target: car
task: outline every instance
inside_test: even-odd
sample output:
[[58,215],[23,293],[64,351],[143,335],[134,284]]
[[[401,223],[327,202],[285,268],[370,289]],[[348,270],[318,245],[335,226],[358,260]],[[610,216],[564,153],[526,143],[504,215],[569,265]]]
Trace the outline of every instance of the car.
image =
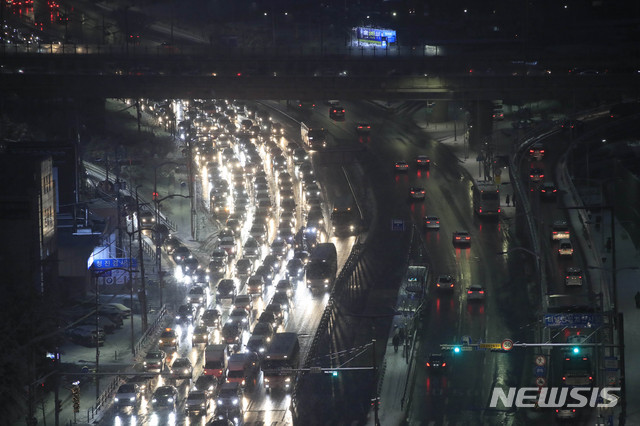
[[452,242],[454,246],[463,245],[470,245],[471,243],[471,236],[468,231],[454,231],[453,234],[452,238]]
[[416,158],[416,166],[419,168],[423,168],[429,170],[430,168],[430,159],[428,156],[424,155],[418,155]]
[[142,228],[152,228],[153,226],[156,222],[156,217],[154,213],[150,211],[146,210],[142,210],[140,211],[139,220]]
[[268,347],[269,343],[263,335],[252,335],[248,340],[246,345],[246,349],[255,353],[258,354],[259,358],[263,360],[264,354]]
[[552,240],[554,241],[566,239],[570,239],[570,232],[569,227],[566,221],[562,220],[558,220],[553,222],[552,227]]
[[566,404],[561,407],[555,409],[556,418],[557,418],[561,420],[567,420],[576,418],[576,408],[570,407]]
[[209,375],[201,374],[195,381],[194,386],[194,390],[200,390],[210,392],[212,395],[216,393],[219,385],[218,377],[213,375]]
[[143,362],[143,367],[146,372],[160,372],[164,371],[166,364],[166,352],[159,350],[152,350],[147,353]]
[[453,289],[455,285],[455,281],[451,275],[446,274],[442,274],[437,277],[435,285],[438,290],[453,290]]
[[290,313],[293,308],[291,299],[286,292],[276,292],[273,296],[270,303],[273,304],[279,304],[284,312]]
[[539,161],[544,157],[545,151],[543,143],[539,142],[534,142],[530,147],[528,153],[531,158],[536,160]]
[[211,276],[210,275],[206,268],[199,267],[192,276],[192,279],[194,283],[199,284],[203,284],[207,286],[209,285]]
[[116,407],[120,408],[130,406],[134,407],[138,406],[139,402],[140,389],[138,385],[134,383],[126,383],[121,385],[120,385],[116,393],[114,400]]
[[560,123],[560,127],[562,131],[571,131],[579,133],[584,129],[584,123],[582,120],[570,119],[565,119]]
[[289,298],[293,297],[295,293],[295,288],[292,284],[291,281],[285,279],[283,280],[279,280],[275,288],[276,293],[284,292]]
[[247,310],[242,307],[234,308],[229,314],[227,322],[238,322],[242,325],[243,329],[248,330],[250,323],[251,319],[250,314]]
[[406,172],[409,170],[409,166],[407,162],[405,161],[396,161],[394,165],[394,171],[397,172]]
[[223,275],[227,272],[228,262],[228,255],[227,251],[222,248],[217,248],[212,251],[208,268],[209,273],[215,276],[219,276]]
[[192,335],[192,346],[199,344],[205,344],[205,345],[209,343],[209,331],[207,325],[199,325],[194,328]]
[[224,325],[221,332],[223,342],[230,345],[235,345],[241,343],[241,339],[244,327],[238,322],[231,322],[227,321]]
[[[234,231],[237,235],[242,229],[242,224],[238,219],[232,218],[228,218],[225,224],[225,227],[230,229]],[[236,198],[236,203],[239,198],[237,196]],[[241,198],[239,199],[243,199],[245,198]]]
[[295,280],[299,281],[303,279],[305,270],[304,269],[304,264],[301,259],[297,258],[293,258],[288,261],[285,269],[285,273],[288,280]]
[[273,313],[276,318],[280,321],[281,325],[284,320],[284,318],[285,310],[280,303],[276,302],[276,303],[271,302],[264,308],[264,312],[269,312]]
[[431,371],[441,371],[445,369],[447,365],[443,355],[440,353],[431,353],[428,358],[425,365]]
[[436,230],[440,229],[440,221],[438,217],[436,216],[425,216],[423,219],[423,225],[425,229],[432,229]]
[[540,196],[541,194],[542,199],[547,200],[554,200],[557,194],[557,189],[556,185],[552,182],[546,181],[541,184],[539,188]]
[[424,201],[425,199],[425,189],[421,187],[410,187],[409,190],[409,196],[410,200],[420,200]]
[[192,389],[189,393],[186,399],[185,404],[185,412],[187,416],[205,416],[211,411],[212,407],[212,392],[207,390],[202,390]]
[[206,309],[202,315],[201,320],[202,324],[208,327],[216,328],[220,328],[221,324],[221,312],[216,309]]
[[[270,248],[270,255],[278,259],[283,259],[287,254],[289,250],[289,245],[285,239],[281,237],[277,237],[272,241]],[[273,269],[277,271],[282,267],[281,261],[278,261],[276,266],[272,265]]]
[[171,367],[171,374],[173,378],[178,379],[182,379],[191,380],[193,373],[193,367],[191,362],[189,358],[185,357],[181,357],[176,359],[173,363]]
[[243,416],[244,412],[243,402],[244,394],[240,382],[229,382],[221,384],[216,400],[217,405],[215,417],[219,419],[232,418],[238,418]]
[[558,251],[558,255],[562,257],[569,257],[573,255],[573,251],[574,251],[571,241],[568,239],[563,239],[559,241]]
[[184,304],[179,306],[175,318],[176,322],[182,324],[186,323],[191,324],[195,317],[195,310],[193,306],[189,304]]
[[235,299],[238,291],[238,287],[235,279],[232,278],[228,279],[222,279],[218,284],[216,290],[216,300],[218,303],[222,300],[227,299],[231,299],[232,303]]
[[172,253],[172,257],[175,263],[179,265],[183,263],[186,258],[193,257],[189,249],[185,246],[182,246],[182,245],[175,248]]
[[174,237],[170,237],[164,240],[164,248],[166,252],[170,255],[172,255],[173,251],[178,247],[182,245],[182,244],[178,238]]
[[569,267],[566,269],[565,284],[567,286],[582,286],[583,282],[582,274],[582,270],[578,267]]
[[257,322],[252,331],[252,336],[262,336],[266,343],[270,342],[275,332],[275,331],[271,323],[262,321],[264,322]]
[[158,345],[160,349],[168,349],[177,350],[179,345],[179,337],[174,329],[170,328],[165,328],[161,333],[159,338]]
[[530,168],[529,173],[529,178],[532,183],[539,183],[543,181],[545,174],[544,176],[544,172],[541,168],[533,167],[535,168]]
[[321,192],[320,188],[317,183],[310,183],[307,185],[305,185],[305,196],[308,197],[319,197],[321,196]]
[[263,311],[258,319],[258,322],[266,322],[270,324],[276,332],[279,326],[282,322],[282,318],[278,317],[275,313],[271,312],[264,310],[266,311]]
[[262,245],[259,241],[252,237],[249,237],[245,243],[243,249],[244,256],[248,258],[255,259],[262,257]]
[[196,285],[191,288],[188,293],[187,298],[187,303],[194,305],[200,305],[207,306],[207,294],[204,288]]
[[270,286],[272,283],[275,276],[275,273],[271,265],[263,263],[262,265],[257,268],[255,273],[256,275],[260,275],[264,278],[265,284],[265,285]]
[[369,135],[371,130],[371,126],[369,123],[363,122],[358,122],[357,124],[356,122],[355,130],[358,135]]
[[302,263],[306,265],[310,256],[310,253],[306,250],[302,249],[294,250],[294,252],[293,259],[300,259]]
[[251,275],[253,271],[254,264],[254,260],[246,257],[243,257],[236,262],[236,276],[241,280],[245,279]]
[[251,228],[249,232],[252,238],[259,242],[263,242],[266,240],[268,231],[266,225],[259,223],[254,223]]
[[467,299],[468,301],[477,300],[481,301],[485,299],[485,289],[481,286],[477,284],[473,284],[468,288],[467,293]]
[[251,313],[253,310],[253,300],[251,296],[249,295],[238,295],[234,303],[234,308],[242,308],[246,310],[247,312]]
[[164,385],[166,386],[161,386],[156,389],[152,396],[151,403],[154,410],[166,409],[170,409],[171,411],[175,411],[177,406],[178,394],[176,387],[168,385]]
[[181,263],[182,271],[185,276],[193,276],[195,273],[199,268],[199,262],[197,258],[193,257],[186,257]]

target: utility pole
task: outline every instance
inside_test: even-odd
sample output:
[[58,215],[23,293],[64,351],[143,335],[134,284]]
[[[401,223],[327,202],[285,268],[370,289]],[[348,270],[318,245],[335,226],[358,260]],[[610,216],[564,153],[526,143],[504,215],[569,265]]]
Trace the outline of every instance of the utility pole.
[[376,340],[374,337],[372,340],[372,361],[374,376],[374,384],[375,388],[374,393],[374,421],[375,419],[374,426],[380,426],[379,418],[379,414],[378,410],[379,400],[377,380],[377,373],[376,350]]
[[146,290],[145,279],[143,243],[141,229],[140,212],[140,208],[137,187],[136,188],[136,205],[137,225],[137,229],[139,240],[139,257],[140,267],[141,277],[140,275],[141,283],[141,289],[139,296],[141,307],[141,314],[142,332],[144,333],[147,329],[148,324],[147,321],[147,311]]

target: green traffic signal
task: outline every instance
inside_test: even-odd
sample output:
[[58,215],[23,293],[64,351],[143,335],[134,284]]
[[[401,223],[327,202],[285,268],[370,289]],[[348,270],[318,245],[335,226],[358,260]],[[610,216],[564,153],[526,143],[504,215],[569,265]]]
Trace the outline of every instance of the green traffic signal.
[[333,377],[337,377],[338,375],[338,371],[333,371],[332,374]]
[[578,347],[573,347],[572,351],[574,355],[575,354],[579,354],[580,352],[580,348]]
[[453,349],[454,353],[460,353],[461,349],[459,346],[455,346]]

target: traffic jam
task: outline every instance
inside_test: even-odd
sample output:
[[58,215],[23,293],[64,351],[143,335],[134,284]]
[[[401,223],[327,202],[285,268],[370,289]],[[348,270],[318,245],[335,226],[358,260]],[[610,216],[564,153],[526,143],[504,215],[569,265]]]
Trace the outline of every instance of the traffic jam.
[[[171,260],[175,281],[186,290],[186,298],[175,306],[173,319],[163,328],[155,345],[147,352],[139,369],[142,374],[131,376],[117,391],[114,402],[116,424],[203,424],[212,420],[218,424],[244,424],[253,401],[259,400],[262,413],[271,409],[286,412],[301,355],[296,318],[313,310],[321,313],[326,301],[327,285],[320,289],[320,298],[306,279],[307,264],[317,246],[330,246],[335,264],[335,246],[328,242],[322,194],[309,155],[301,155],[304,146],[285,138],[283,125],[272,120],[268,111],[238,101],[213,100],[176,102],[177,138],[186,141],[206,206],[218,227],[216,247],[206,257],[191,250],[175,236],[168,236],[163,243],[163,255]],[[330,272],[335,277],[335,267]]]

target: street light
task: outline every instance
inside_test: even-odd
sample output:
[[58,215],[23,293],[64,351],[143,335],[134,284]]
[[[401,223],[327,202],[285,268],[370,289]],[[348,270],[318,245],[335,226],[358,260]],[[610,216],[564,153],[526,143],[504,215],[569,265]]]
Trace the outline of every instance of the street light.
[[[163,304],[163,275],[161,259],[161,246],[165,237],[157,235],[156,238],[156,259],[158,274],[159,281],[160,299],[160,308]],[[175,197],[190,198],[192,197],[180,194],[171,194],[166,196],[162,198],[157,198],[157,193],[154,192],[154,201],[156,205],[156,227],[158,226],[159,220],[159,213],[160,203],[166,199]]]

